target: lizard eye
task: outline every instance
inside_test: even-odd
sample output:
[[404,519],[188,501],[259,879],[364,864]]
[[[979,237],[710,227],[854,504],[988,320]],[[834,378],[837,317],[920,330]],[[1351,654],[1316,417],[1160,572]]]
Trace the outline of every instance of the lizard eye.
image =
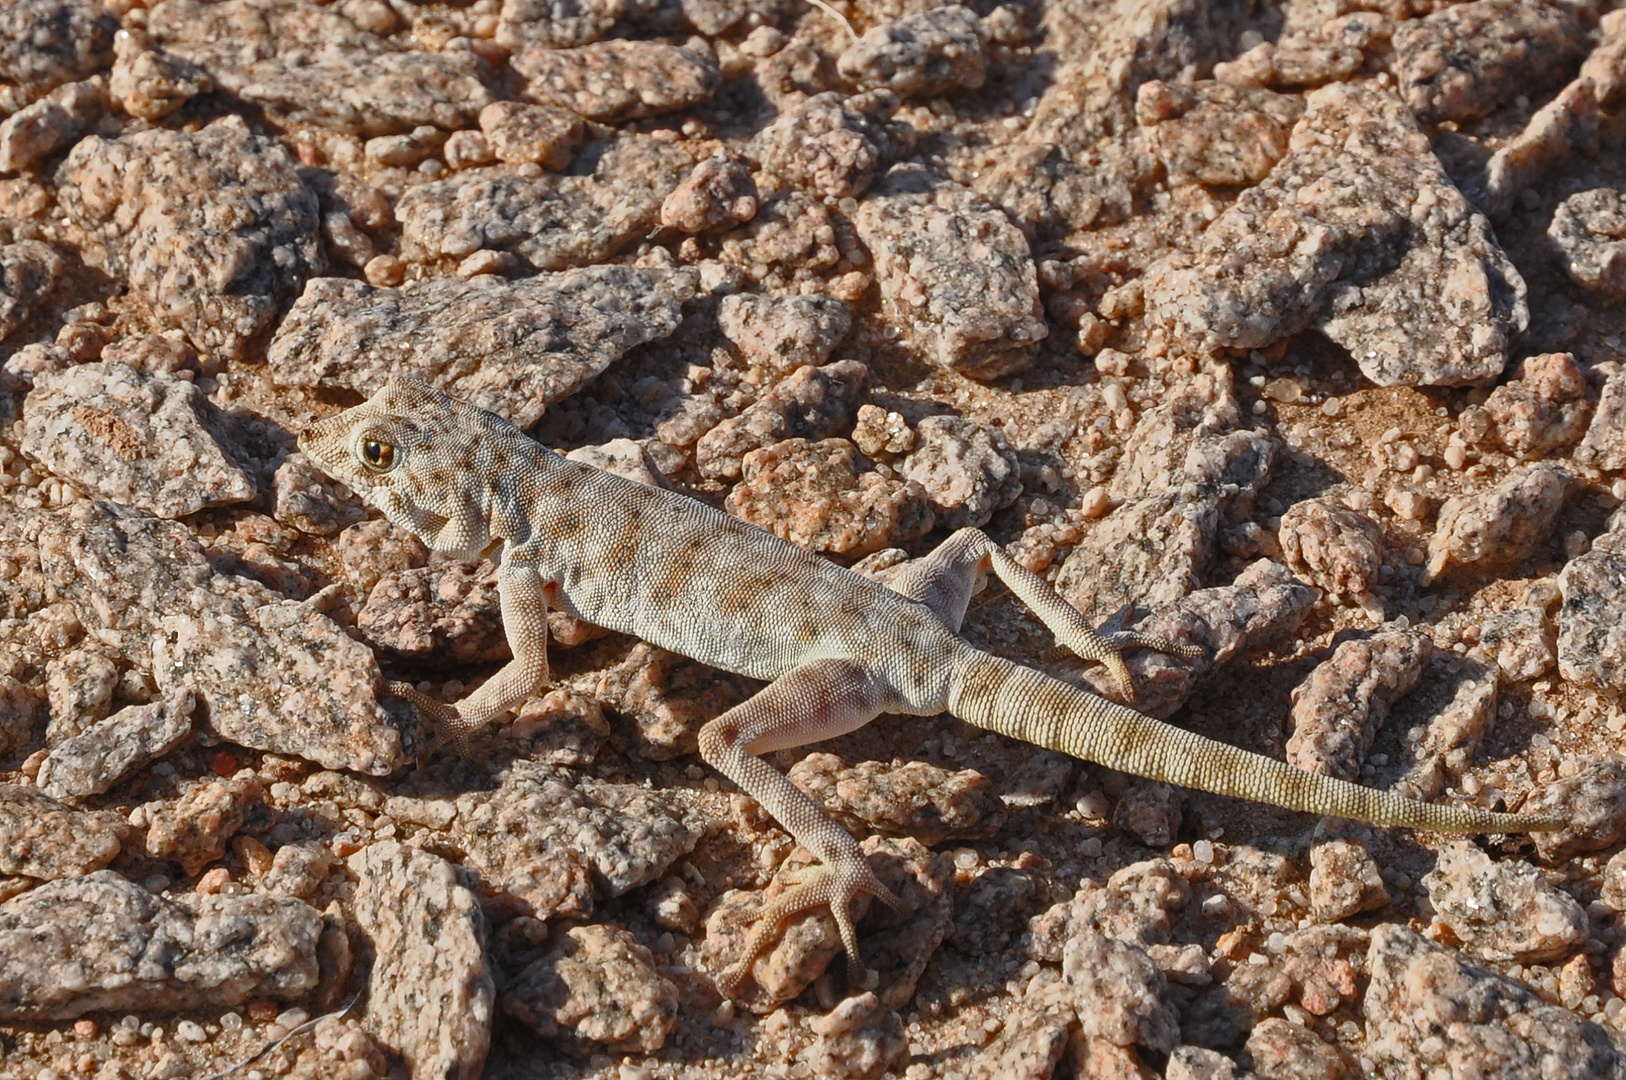
[[376,439],[366,439],[360,444],[361,456],[364,463],[371,470],[382,473],[391,470],[395,463],[395,448],[392,444]]

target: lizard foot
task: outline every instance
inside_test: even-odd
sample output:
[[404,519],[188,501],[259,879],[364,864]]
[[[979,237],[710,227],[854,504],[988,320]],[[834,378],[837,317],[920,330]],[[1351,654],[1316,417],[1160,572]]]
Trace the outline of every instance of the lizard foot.
[[391,681],[387,686],[387,692],[406,701],[416,709],[420,716],[430,721],[437,734],[418,752],[417,765],[421,769],[436,752],[449,743],[454,745],[460,755],[465,757],[470,734],[476,729],[464,723],[457,706],[446,704],[428,696],[407,683]]
[[716,977],[716,985],[728,996],[733,996],[756,962],[789,917],[812,908],[828,906],[836,922],[848,960],[848,982],[861,980],[863,969],[859,956],[856,931],[851,917],[850,904],[860,896],[868,895],[880,900],[893,910],[902,913],[905,909],[896,895],[878,879],[866,863],[860,862],[856,866],[840,868],[821,863],[799,872],[791,878],[793,886],[767,903],[749,934],[741,958]]
[[1125,703],[1133,707],[1136,702],[1136,692],[1127,663],[1122,654],[1129,649],[1142,648],[1177,656],[1196,658],[1205,656],[1208,650],[1201,645],[1179,645],[1161,636],[1116,629],[1131,613],[1132,607],[1127,604],[1084,640],[1062,640],[1064,644],[1082,658],[1098,661],[1107,667],[1118,684]]

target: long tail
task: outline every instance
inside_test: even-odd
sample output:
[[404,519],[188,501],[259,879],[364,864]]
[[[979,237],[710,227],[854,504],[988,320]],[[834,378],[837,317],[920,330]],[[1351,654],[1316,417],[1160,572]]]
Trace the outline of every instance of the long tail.
[[966,723],[1129,773],[1194,789],[1321,815],[1330,815],[1374,824],[1455,833],[1519,833],[1557,829],[1560,822],[1533,815],[1494,812],[1468,806],[1432,804],[1315,773],[1178,728],[1004,659],[968,649],[949,710]]

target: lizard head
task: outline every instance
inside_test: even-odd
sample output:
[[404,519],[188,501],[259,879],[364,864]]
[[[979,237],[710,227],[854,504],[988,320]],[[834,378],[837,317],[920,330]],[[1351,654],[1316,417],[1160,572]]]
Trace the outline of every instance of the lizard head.
[[311,423],[298,439],[300,449],[328,474],[343,483],[396,524],[414,533],[434,550],[471,559],[492,547],[486,486],[474,479],[483,475],[494,445],[520,436],[516,428],[498,416],[457,401],[425,383],[409,378],[393,377],[367,401],[334,416]]

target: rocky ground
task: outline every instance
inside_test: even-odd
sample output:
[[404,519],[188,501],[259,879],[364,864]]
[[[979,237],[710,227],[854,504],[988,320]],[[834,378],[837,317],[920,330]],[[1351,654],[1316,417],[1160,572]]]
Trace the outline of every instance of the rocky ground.
[[[1626,710],[1626,15],[1604,0],[975,0],[482,0],[454,5],[396,0],[0,0],[0,1075],[36,1080],[200,1077],[252,1059],[236,1076],[591,1077],[1626,1077]],[[1206,658],[1134,657],[1142,708],[1299,766],[1431,798],[1557,814],[1562,832],[1465,840],[1350,825],[1144,782],[940,719],[894,719],[775,762],[852,828],[905,907],[862,919],[865,972],[848,971],[828,916],[797,920],[732,1001],[711,983],[805,852],[697,758],[695,730],[754,685],[555,616],[553,689],[459,757],[415,761],[426,737],[386,677],[454,701],[506,659],[491,566],[450,563],[368,513],[296,452],[301,427],[368,394],[405,371],[510,417],[570,456],[684,491],[879,578],[961,526],[981,526],[1084,611],[1208,647]],[[964,633],[976,644],[1113,693],[1109,678],[1057,653],[1040,623],[997,585],[975,599]]]

